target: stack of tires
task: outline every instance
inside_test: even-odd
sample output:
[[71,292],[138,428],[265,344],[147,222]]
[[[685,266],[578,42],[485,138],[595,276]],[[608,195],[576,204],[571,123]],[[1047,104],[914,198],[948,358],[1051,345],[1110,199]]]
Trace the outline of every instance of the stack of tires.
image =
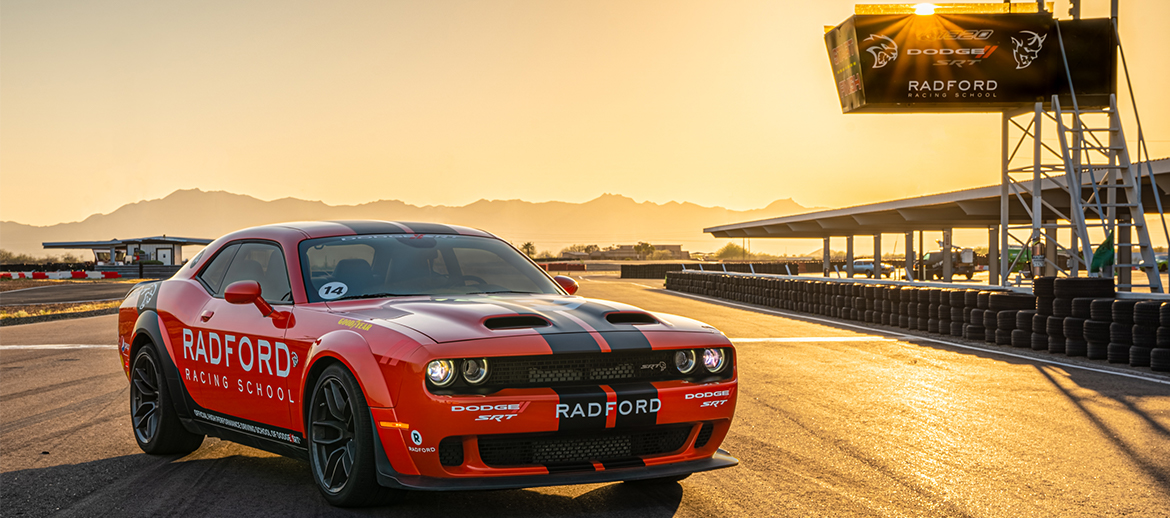
[[1107,362],[1112,363],[1129,363],[1129,350],[1133,343],[1132,334],[1134,323],[1134,309],[1138,301],[1130,299],[1117,299],[1112,302],[1112,322],[1110,328],[1110,341],[1107,351]]
[[963,327],[965,323],[964,312],[965,307],[964,304],[966,290],[951,290],[948,292],[950,316],[949,319],[949,335],[954,336],[961,337],[963,333]]
[[1011,334],[1010,342],[1013,347],[1026,348],[1030,348],[1033,329],[1033,323],[1036,313],[1036,309],[1025,309],[1016,312],[1016,325]]
[[1031,344],[1032,350],[1048,350],[1048,318],[1052,316],[1053,310],[1054,288],[1055,277],[1036,277],[1033,283],[1033,292],[1036,298],[1035,313],[1032,327]]
[[984,340],[986,331],[984,314],[987,308],[989,291],[978,291],[975,296],[976,302],[968,316],[969,322],[966,328],[964,337],[971,340]]
[[982,327],[982,315],[980,311],[977,323],[971,313],[976,310],[978,306],[978,290],[965,290],[964,293],[963,321],[964,323],[962,332],[959,336],[966,338],[970,337],[970,332],[969,327],[973,324],[977,324]]
[[1013,345],[1013,336],[1017,327],[1019,311],[1026,311],[1035,306],[1035,296],[1010,292],[991,292],[988,298],[988,310],[984,315],[985,321],[989,320],[988,315],[993,315],[995,329],[991,340],[998,345]]
[[1150,366],[1153,371],[1170,372],[1170,302],[1162,304],[1160,308],[1160,325],[1157,332],[1156,341],[1156,346],[1151,352]]
[[1160,322],[1160,315],[1162,303],[1157,301],[1143,301],[1136,304],[1134,310],[1134,325],[1132,329],[1132,345],[1129,352],[1129,365],[1137,367],[1150,366],[1151,352],[1157,345],[1157,333]]
[[1112,311],[1113,299],[1100,298],[1092,300],[1090,304],[1090,318],[1083,323],[1083,337],[1087,344],[1086,355],[1089,359],[1100,360],[1107,359],[1107,352],[1111,337],[1110,332],[1112,321]]
[[[1063,353],[1073,356],[1083,356],[1087,354],[1087,343],[1084,339],[1083,328],[1085,320],[1090,314],[1091,298],[1113,298],[1115,294],[1114,280],[1110,277],[1100,278],[1070,277],[1068,278],[1058,278],[1053,281],[1052,315],[1047,320],[1048,340],[1048,351],[1054,353]],[[1088,299],[1081,302],[1080,317],[1073,314],[1073,301],[1078,298]],[[1069,351],[1068,346],[1071,342],[1073,350]]]
[[1065,339],[1065,353],[1069,356],[1087,356],[1088,344],[1084,332],[1084,324],[1091,319],[1091,305],[1095,298],[1089,297],[1077,297],[1072,299],[1071,308],[1071,316],[1064,319],[1063,332]]

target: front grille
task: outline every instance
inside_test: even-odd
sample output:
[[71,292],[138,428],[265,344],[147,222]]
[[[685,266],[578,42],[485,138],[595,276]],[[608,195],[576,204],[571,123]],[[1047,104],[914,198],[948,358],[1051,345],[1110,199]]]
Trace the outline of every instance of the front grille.
[[624,353],[607,353],[495,358],[491,360],[491,372],[487,384],[511,387],[537,386],[590,381],[637,380],[650,381],[675,377],[679,374],[673,367],[673,351],[649,351],[632,354]]
[[[733,375],[733,350],[727,347],[729,365],[717,374],[711,374],[700,365],[688,374],[683,374],[677,369],[674,357],[677,350],[652,350],[495,357],[487,357],[489,376],[481,385],[470,385],[460,376],[447,387],[437,387],[428,381],[428,391],[440,395],[471,394],[488,394],[507,388],[548,388],[610,384],[628,382],[647,382],[681,380],[703,383],[728,379]],[[693,349],[696,359],[701,358],[702,349]],[[452,359],[456,365],[461,365],[464,359]]]
[[446,466],[459,466],[463,464],[464,460],[464,454],[462,440],[458,437],[449,437],[444,439],[439,443],[438,451],[441,465]]
[[681,449],[685,444],[691,428],[688,424],[631,432],[612,432],[587,435],[561,435],[525,436],[517,435],[481,436],[478,441],[480,457],[486,465],[497,467],[538,464],[548,465],[626,459],[670,453]]

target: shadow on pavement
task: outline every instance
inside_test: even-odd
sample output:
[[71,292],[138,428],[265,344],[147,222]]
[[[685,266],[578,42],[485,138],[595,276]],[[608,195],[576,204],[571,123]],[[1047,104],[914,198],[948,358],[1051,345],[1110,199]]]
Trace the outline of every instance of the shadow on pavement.
[[552,516],[673,517],[680,505],[685,490],[679,483],[653,487],[614,484],[582,487],[585,492],[572,497],[533,490],[512,490],[477,492],[404,492],[396,503],[381,508],[341,509],[328,506],[310,480],[307,463],[283,457],[259,457],[235,455],[211,459],[187,459],[174,456],[154,457],[140,453],[83,463],[17,471],[0,474],[5,516],[77,515],[82,516],[289,516],[328,515],[458,516],[471,517]]

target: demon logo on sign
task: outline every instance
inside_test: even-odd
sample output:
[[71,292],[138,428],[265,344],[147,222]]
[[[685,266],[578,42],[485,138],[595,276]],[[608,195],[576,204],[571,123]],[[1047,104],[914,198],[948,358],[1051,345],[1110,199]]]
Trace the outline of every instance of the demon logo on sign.
[[1018,37],[1011,37],[1015,47],[1013,53],[1015,59],[1017,63],[1017,69],[1023,69],[1029,67],[1038,55],[1047,36],[1046,34],[1042,36],[1032,31],[1022,31]]
[[[864,42],[875,41],[879,44],[868,47],[866,50],[874,56],[875,61],[872,68],[881,68],[898,58],[898,45],[891,39],[882,35],[871,34]],[[886,42],[876,41],[879,39]]]

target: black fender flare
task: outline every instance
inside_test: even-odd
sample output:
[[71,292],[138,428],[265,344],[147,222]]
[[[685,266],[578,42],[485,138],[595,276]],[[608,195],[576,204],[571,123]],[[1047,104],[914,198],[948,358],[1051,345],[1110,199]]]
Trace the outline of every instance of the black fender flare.
[[187,421],[194,416],[188,403],[191,398],[182,382],[178,369],[165,345],[164,334],[159,322],[160,318],[156,311],[147,309],[140,312],[135,324],[130,355],[132,359],[143,344],[142,337],[154,344],[154,348],[158,355],[167,385],[169,393],[173,395],[170,399],[172,405],[186,428],[193,432],[187,425]]

